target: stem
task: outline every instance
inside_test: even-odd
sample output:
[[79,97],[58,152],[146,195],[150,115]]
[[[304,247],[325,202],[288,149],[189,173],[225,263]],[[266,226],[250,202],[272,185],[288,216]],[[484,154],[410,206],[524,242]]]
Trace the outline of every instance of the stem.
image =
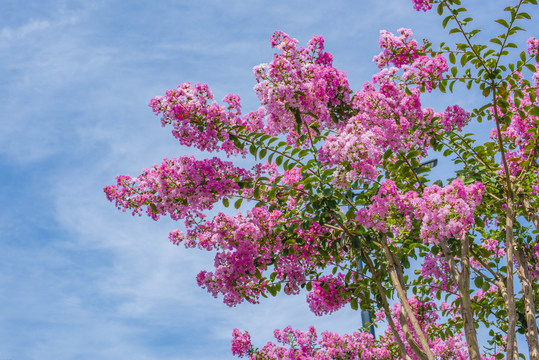
[[[269,147],[265,145],[261,146],[261,147],[265,149],[273,152],[289,159],[295,161],[295,162],[303,167],[306,165],[301,162],[301,161],[289,155],[284,152],[278,151],[277,149]],[[246,137],[236,134],[234,135],[239,139],[246,142],[256,146],[255,142],[252,140]]]
[[509,34],[517,15],[518,15],[520,7],[522,4],[522,0],[520,0],[516,8],[515,14],[514,18],[512,15],[508,28],[507,26],[507,31],[504,38],[503,42],[500,48],[494,69],[497,69],[498,67],[499,62],[501,58],[503,50],[504,49],[506,44],[509,37]]
[[[524,296],[525,313],[527,325],[526,334],[529,350],[530,360],[539,360],[539,336],[537,324],[535,317],[535,311],[536,307],[535,300],[535,294],[533,290],[533,284],[528,267],[528,261],[522,249],[517,249],[516,254],[519,264],[517,271],[522,284],[522,288]],[[526,197],[522,189],[520,188],[516,191],[521,205],[524,209],[528,219],[532,221],[536,229],[539,230],[539,217]]]
[[453,14],[453,10],[450,7],[447,3],[448,2],[444,0],[443,2],[446,8],[452,13],[452,17],[457,24],[460,30],[460,32],[463,36],[465,40],[477,59],[479,60],[482,66],[489,75],[491,72],[489,68],[488,68],[483,60],[483,59],[476,51],[471,43],[470,39],[466,34],[466,33],[463,28],[462,23],[458,20],[457,16]]
[[514,295],[514,242],[513,225],[515,216],[514,209],[514,194],[512,187],[508,165],[502,138],[496,91],[497,87],[495,83],[492,83],[492,90],[494,114],[494,119],[496,124],[497,134],[497,138],[505,173],[507,206],[506,217],[506,254],[507,278],[506,282],[507,298],[508,327],[507,350],[507,360],[511,360],[518,359],[518,347],[516,341],[516,322],[517,318]]
[[471,360],[481,360],[479,349],[473,318],[473,312],[471,307],[470,294],[470,284],[469,286],[470,274],[469,245],[469,241],[467,233],[464,233],[462,240],[462,264],[461,262],[462,269],[460,272],[458,268],[447,242],[444,240],[440,240],[440,246],[448,263],[451,272],[457,284],[461,301],[461,305],[460,308],[464,326],[466,340],[470,357]]
[[[399,263],[399,268],[401,271],[397,275],[395,259],[388,246],[386,237],[384,234],[381,241],[386,259],[389,263],[389,267],[388,269],[392,283],[395,287],[397,291],[397,294],[401,303],[401,308],[403,308],[415,331],[420,341],[422,347],[427,359],[434,360],[435,358],[430,348],[426,337],[417,319],[414,314],[408,301],[404,280],[402,277],[402,269]],[[413,347],[412,343],[409,345]]]
[[380,271],[375,271],[375,268],[373,262],[367,254],[365,254],[364,258],[367,265],[375,280],[376,285],[381,298],[385,314],[393,334],[396,340],[402,355],[403,355],[406,360],[413,360],[408,353],[404,344],[401,339],[398,331],[393,320],[391,312],[389,306],[387,294],[383,285],[381,281]]
[[474,158],[480,162],[491,171],[493,171],[493,170],[490,165],[488,165],[484,159],[478,154],[477,153],[466,140],[466,139],[461,136],[457,133],[455,131],[454,135],[458,137],[465,144],[468,149],[468,150],[459,144],[455,142],[454,142],[449,138],[444,135],[441,136],[450,143],[455,145],[459,147],[463,152],[467,152],[471,151],[474,155]]
[[424,187],[418,176],[416,172],[408,160],[403,154],[399,152],[399,154],[406,163],[414,175],[415,178],[419,186],[419,189],[422,193],[424,188]]
[[480,360],[480,355],[476,332],[473,319],[473,314],[471,306],[470,297],[470,247],[468,234],[466,233],[462,237],[461,264],[461,280],[459,283],[461,298],[461,307],[465,330],[465,334],[467,341],[470,357],[471,360]]
[[525,314],[527,326],[526,331],[526,335],[529,351],[529,360],[539,360],[539,344],[537,323],[535,317],[535,297],[531,278],[528,267],[528,262],[524,253],[521,249],[517,249],[516,254],[519,264],[517,271],[522,284],[522,289],[524,296]]

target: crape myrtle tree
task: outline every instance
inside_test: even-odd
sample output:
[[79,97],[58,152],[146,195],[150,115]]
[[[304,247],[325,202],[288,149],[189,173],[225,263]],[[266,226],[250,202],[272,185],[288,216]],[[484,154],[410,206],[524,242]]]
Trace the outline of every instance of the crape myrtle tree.
[[[412,0],[417,11],[437,11],[450,34],[459,34],[459,42],[449,45],[414,40],[411,30],[401,28],[396,35],[382,30],[379,43],[382,52],[373,59],[381,70],[358,91],[351,90],[344,72],[332,66],[332,55],[324,50],[324,39],[316,35],[302,48],[295,39],[278,30],[270,39],[277,52],[270,63],[254,67],[255,89],[262,107],[243,115],[238,95],[229,94],[218,104],[206,84],[183,84],[150,101],[151,107],[182,145],[233,156],[250,156],[255,165],[249,170],[217,157],[201,160],[189,156],[167,159],[136,177],[118,175],[116,184],[105,188],[107,198],[123,210],[157,219],[164,215],[184,222],[184,229],[170,232],[170,242],[215,252],[215,269],[198,273],[197,284],[232,307],[245,300],[252,303],[276,293],[296,294],[306,288],[308,306],[317,315],[329,314],[345,306],[370,312],[377,323],[384,320],[388,328],[376,338],[366,331],[345,335],[288,328],[275,331],[276,342],[256,349],[248,332],[233,330],[232,353],[254,359],[517,359],[521,357],[539,360],[539,346],[536,316],[539,291],[539,216],[538,146],[539,136],[539,41],[531,36],[525,45],[512,40],[530,17],[527,11],[537,0],[508,1],[503,18],[495,20],[497,33],[482,44],[460,0]],[[424,92],[455,90],[478,89],[484,97],[476,109],[464,109],[456,105],[441,109],[422,108],[421,97]],[[460,168],[448,178],[433,180],[429,168],[420,164],[429,153],[450,158]],[[463,131],[472,119],[491,129],[489,140],[483,143]],[[250,208],[233,215],[219,213],[209,220],[205,213],[220,201],[225,207]],[[489,337],[478,340],[476,328],[482,328]]]

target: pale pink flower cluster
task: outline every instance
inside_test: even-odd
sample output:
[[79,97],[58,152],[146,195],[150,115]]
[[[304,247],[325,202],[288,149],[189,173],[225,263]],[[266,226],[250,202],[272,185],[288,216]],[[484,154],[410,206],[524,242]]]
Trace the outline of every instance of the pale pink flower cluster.
[[505,247],[498,242],[498,240],[491,238],[487,239],[486,238],[482,245],[484,248],[492,252],[496,257],[500,258],[504,256],[505,254]]
[[[186,247],[191,248],[196,247],[210,251],[217,250],[214,262],[214,272],[202,271],[197,277],[197,283],[215,297],[221,294],[225,303],[230,306],[234,306],[245,300],[256,304],[260,295],[267,293],[268,280],[263,276],[264,272],[271,270],[275,275],[275,280],[284,284],[284,291],[288,294],[299,294],[300,286],[306,283],[306,275],[314,266],[314,261],[318,253],[319,236],[323,235],[331,240],[331,234],[316,222],[307,230],[297,229],[296,234],[303,245],[286,243],[273,233],[272,228],[283,221],[282,214],[279,210],[268,211],[267,207],[254,207],[245,217],[239,213],[234,217],[220,213],[210,221],[204,223],[185,233],[177,229],[170,234],[170,241],[178,245],[183,242]],[[290,251],[283,254],[285,249]]]
[[[463,334],[457,334],[452,337],[448,337],[443,340],[438,337],[428,337],[429,346],[436,358],[441,359],[464,360],[468,360],[467,346],[465,341],[463,341]],[[415,297],[407,298],[410,305],[424,332],[428,333],[433,330],[437,329],[440,325],[437,321],[439,317],[437,313],[437,308],[435,302],[423,302]],[[412,359],[419,360],[420,358],[416,356],[406,339],[399,321],[398,321],[401,306],[399,302],[393,305],[392,315],[395,320],[395,325],[400,337]],[[419,343],[419,340],[409,320],[408,325],[416,342]],[[386,337],[394,338],[390,329],[386,329]]]
[[117,183],[104,188],[108,200],[114,202],[118,208],[124,211],[132,209],[132,215],[139,214],[145,209],[148,216],[156,220],[162,215],[169,214],[173,220],[186,219],[187,224],[196,217],[201,218],[206,217],[202,211],[213,209],[213,204],[236,193],[239,189],[236,179],[250,180],[252,176],[248,171],[234,166],[231,162],[226,162],[217,158],[198,160],[191,156],[183,156],[178,158],[164,159],[161,165],[154,165],[152,169],[144,169],[141,175],[134,178],[128,175],[116,176]]
[[[325,140],[324,145],[318,150],[319,160],[328,167],[337,166],[337,174],[334,174],[333,183],[344,188],[356,179],[373,180],[378,176],[377,166],[382,156],[380,148],[373,143],[374,139],[374,134],[369,131],[364,132],[360,134],[352,133],[346,131],[353,131],[353,126],[348,126],[338,135],[329,135]],[[342,168],[343,171],[338,171]]]
[[380,69],[391,64],[398,68],[412,64],[416,59],[422,55],[424,51],[423,47],[418,47],[417,41],[412,38],[413,33],[410,29],[402,28],[397,30],[400,36],[396,36],[390,32],[383,30],[380,31],[379,47],[383,50],[380,54],[374,57],[373,61],[377,64]]
[[[434,135],[442,126],[444,130],[460,129],[469,122],[469,114],[457,106],[448,107],[445,113],[436,113],[431,109],[421,109],[421,86],[432,91],[448,69],[446,59],[439,55],[432,58],[422,55],[423,49],[418,47],[410,29],[399,29],[400,36],[396,36],[386,31],[381,31],[380,44],[382,51],[374,60],[381,67],[392,64],[397,67],[384,68],[377,74],[373,76],[373,81],[365,83],[363,89],[355,93],[352,102],[353,113],[344,126],[339,127],[334,134],[328,136],[319,151],[319,159],[325,167],[334,167],[333,184],[345,188],[357,180],[368,183],[378,177],[383,153],[389,149],[394,153],[405,152],[411,149],[417,150],[420,154],[417,160],[424,156],[430,147],[430,136]],[[419,86],[407,90],[405,84],[396,77],[400,67],[404,70],[403,78],[411,83],[415,83]]]
[[[293,329],[289,326],[282,330],[275,330],[274,335],[276,339],[282,346],[269,342],[259,350],[255,350],[250,341],[250,336],[234,329],[232,343],[234,354],[240,357],[247,356],[251,359],[282,360],[304,359],[309,360],[354,359],[386,360],[393,358],[396,340],[391,330],[387,330],[377,340],[368,332],[355,332],[351,334],[340,335],[332,332],[324,331],[319,339],[316,331],[312,326],[305,332]],[[466,343],[462,340],[462,334],[458,334],[451,337],[447,337],[443,340],[439,338],[429,337],[429,346],[437,359],[468,360]],[[436,305],[432,302],[423,303],[414,297],[409,299],[410,304],[424,331],[437,330],[439,326]],[[419,360],[406,340],[399,321],[400,311],[400,304],[395,304],[391,315],[398,330],[399,336],[407,348],[407,352],[413,360]],[[410,323],[409,327],[416,342],[420,343]]]
[[[405,195],[399,194],[395,183],[391,180],[386,180],[381,185],[377,194],[371,198],[372,203],[366,208],[359,209],[356,218],[357,221],[364,226],[384,233],[390,230],[387,220],[393,218],[391,222],[394,228],[396,225],[396,218],[403,217],[405,219],[398,224],[405,228],[409,226],[414,216],[414,210],[410,203],[409,197],[415,198],[415,193],[410,192]],[[396,234],[400,231],[392,228]]]
[[422,11],[427,11],[431,9],[433,5],[433,0],[412,0],[414,4],[413,8],[418,11],[424,10]]
[[460,132],[464,126],[468,124],[470,120],[470,114],[458,105],[454,105],[446,108],[446,110],[441,118],[441,122],[444,127],[444,131],[449,131],[455,128]]
[[457,178],[450,184],[442,188],[436,185],[425,188],[422,197],[417,199],[414,204],[417,210],[417,215],[421,217],[422,223],[420,234],[421,238],[426,242],[438,244],[441,239],[456,238],[460,239],[467,230],[475,223],[474,214],[476,208],[480,203],[485,190],[484,185],[479,182],[465,186],[460,179]]
[[427,254],[422,265],[421,274],[428,279],[432,279],[430,286],[430,296],[434,296],[438,290],[454,292],[456,289],[456,284],[452,276],[447,262],[442,254],[435,255]]
[[[539,88],[533,89],[526,85],[522,73],[515,73],[514,75],[520,77],[521,86],[517,89],[514,89],[509,85],[507,89],[509,96],[502,100],[508,103],[505,113],[502,108],[498,107],[497,111],[499,116],[506,116],[510,118],[510,122],[502,130],[502,136],[512,144],[512,149],[507,152],[508,163],[510,174],[514,176],[518,176],[522,169],[520,165],[528,159],[537,156],[537,150],[535,146],[531,147],[529,145],[535,141],[534,137],[536,133],[539,121],[539,116],[529,115],[530,110],[539,103]],[[497,129],[492,129],[490,136],[493,140],[497,138]],[[500,173],[504,175],[505,169],[502,163]],[[521,96],[516,100],[515,90],[517,90]],[[489,109],[494,114],[494,108]]]
[[311,310],[315,315],[320,316],[332,313],[338,310],[350,302],[350,294],[346,292],[346,287],[344,281],[345,275],[339,272],[336,277],[332,275],[322,276],[317,280],[312,280],[312,291],[307,294],[307,301]]
[[474,293],[473,300],[478,301],[479,301],[484,298],[487,294],[492,293],[497,293],[498,291],[498,287],[496,286],[497,285],[491,284],[489,289],[485,291],[481,289]]
[[[417,219],[422,221],[420,236],[424,241],[436,244],[441,240],[453,237],[459,238],[475,223],[474,214],[476,208],[480,203],[485,190],[483,185],[478,182],[465,186],[459,178],[443,188],[436,185],[425,188],[421,197],[414,191],[410,191],[404,194],[399,194],[395,183],[390,179],[381,184],[377,194],[371,198],[372,203],[366,208],[359,209],[356,219],[359,223],[367,227],[371,227],[378,231],[383,232],[391,231],[397,234],[410,227],[412,220]],[[391,218],[391,230],[387,222]]]
[[437,55],[433,58],[426,56],[421,56],[414,60],[411,65],[403,65],[404,73],[402,77],[404,81],[414,80],[416,84],[424,88],[429,92],[436,88],[439,81],[443,79],[443,75],[449,68],[447,64],[447,60],[441,55]]
[[[181,145],[192,146],[204,151],[223,151],[230,155],[246,154],[246,150],[239,149],[231,138],[227,127],[238,125],[245,125],[246,121],[240,118],[241,110],[239,103],[239,96],[230,94],[224,97],[224,101],[228,105],[226,109],[213,101],[213,95],[207,85],[198,83],[192,86],[188,81],[171,90],[166,91],[165,97],[159,96],[150,100],[149,105],[156,115],[162,114],[161,120],[162,126],[169,124],[173,126],[172,135],[178,139]],[[249,114],[245,118],[247,119],[253,115]]]
[[251,348],[251,338],[249,332],[242,333],[239,329],[234,329],[232,335],[232,343],[231,350],[233,355],[237,355],[238,357],[242,357],[248,353]]
[[528,258],[529,264],[528,268],[531,275],[534,280],[537,281],[539,280],[539,244],[534,244],[536,245],[531,245],[529,246],[530,250],[530,255]]
[[535,56],[539,55],[539,39],[533,38],[535,37],[530,37],[527,41],[527,52],[531,55]]
[[[309,42],[307,48],[298,47],[298,41],[278,30],[271,38],[271,45],[281,50],[281,54],[275,54],[272,62],[255,67],[254,72],[256,79],[255,91],[261,103],[265,108],[267,124],[260,131],[271,135],[286,134],[288,144],[293,146],[301,135],[309,133],[313,136],[317,135],[308,125],[317,125],[330,128],[337,126],[332,117],[338,107],[349,102],[351,91],[345,73],[334,68],[332,64],[332,55],[324,51],[324,39],[320,36],[314,36]],[[301,119],[301,125],[297,123]]]
[[379,173],[378,167],[381,166],[382,154],[389,149],[394,153],[415,149],[424,155],[430,146],[429,138],[425,136],[425,129],[433,123],[434,115],[430,109],[423,110],[421,106],[419,89],[414,88],[409,95],[402,86],[388,78],[378,77],[378,83],[365,83],[364,88],[356,93],[351,104],[355,114],[349,118],[345,126],[338,129],[336,134],[328,136],[319,151],[319,160],[327,167],[335,167],[333,183],[341,187],[347,187],[352,182],[359,179],[368,183],[377,177]]

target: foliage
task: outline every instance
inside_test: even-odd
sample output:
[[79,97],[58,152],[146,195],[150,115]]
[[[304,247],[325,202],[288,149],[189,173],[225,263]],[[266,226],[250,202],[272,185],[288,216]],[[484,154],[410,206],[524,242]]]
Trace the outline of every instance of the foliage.
[[[207,85],[184,83],[149,102],[151,107],[182,145],[234,155],[251,156],[256,165],[249,171],[217,158],[199,161],[190,156],[167,160],[136,177],[117,176],[117,184],[104,188],[108,198],[121,209],[146,213],[156,220],[162,215],[185,220],[185,231],[175,230],[170,235],[171,242],[216,252],[214,272],[203,271],[196,277],[199,285],[232,307],[245,300],[253,303],[281,291],[295,295],[305,288],[310,309],[319,316],[348,306],[387,320],[389,327],[378,339],[363,331],[343,336],[323,331],[320,340],[314,327],[305,332],[288,328],[274,332],[279,345],[269,343],[259,350],[252,346],[249,333],[233,330],[232,353],[257,359],[485,359],[526,357],[539,360],[539,346],[536,320],[539,270],[538,164],[539,116],[539,41],[531,37],[514,63],[512,50],[520,46],[511,41],[529,15],[525,7],[538,4],[536,0],[520,0],[504,9],[507,17],[495,20],[503,31],[485,44],[474,41],[480,29],[471,29],[472,22],[459,0],[413,0],[415,10],[436,10],[451,34],[459,34],[462,42],[436,47],[426,40],[419,44],[409,29],[400,29],[397,36],[382,30],[380,38],[381,53],[374,60],[381,70],[361,89],[353,93],[343,72],[335,68],[322,38],[315,35],[304,49],[297,41],[279,30],[271,37],[271,45],[279,51],[270,63],[255,67],[256,92],[263,107],[242,115],[239,95],[228,94],[219,106]],[[452,91],[461,82],[466,88],[479,87],[485,102],[469,112],[456,105],[438,111],[420,106],[423,92]],[[420,162],[429,154],[439,153],[460,166],[452,178],[430,181],[431,171]],[[473,135],[461,131],[473,119],[492,127],[490,140],[480,144]],[[205,212],[219,202],[239,209],[249,200],[251,207],[234,216],[220,213],[207,221]],[[491,337],[480,345],[475,330],[486,326]],[[528,349],[517,349],[516,333],[525,334]]]

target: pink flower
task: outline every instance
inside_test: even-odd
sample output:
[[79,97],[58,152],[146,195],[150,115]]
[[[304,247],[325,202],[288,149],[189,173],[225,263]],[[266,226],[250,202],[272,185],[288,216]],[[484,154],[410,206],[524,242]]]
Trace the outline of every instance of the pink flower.
[[530,55],[537,56],[539,53],[539,39],[533,38],[535,37],[530,37],[527,41],[527,50]]
[[242,357],[248,354],[252,345],[251,344],[251,338],[248,332],[243,333],[237,329],[234,329],[232,335],[233,337],[231,341],[232,344],[231,349],[233,355],[237,355],[238,357]]
[[414,9],[418,11],[424,10],[422,11],[427,11],[431,9],[433,5],[432,2],[434,1],[430,0],[412,0],[414,4]]
[[350,300],[350,295],[345,292],[344,276],[341,272],[335,277],[331,275],[320,277],[318,281],[312,281],[313,286],[312,290],[307,296],[307,301],[311,310],[315,315],[320,316],[325,314],[329,314],[336,311],[346,305]]

